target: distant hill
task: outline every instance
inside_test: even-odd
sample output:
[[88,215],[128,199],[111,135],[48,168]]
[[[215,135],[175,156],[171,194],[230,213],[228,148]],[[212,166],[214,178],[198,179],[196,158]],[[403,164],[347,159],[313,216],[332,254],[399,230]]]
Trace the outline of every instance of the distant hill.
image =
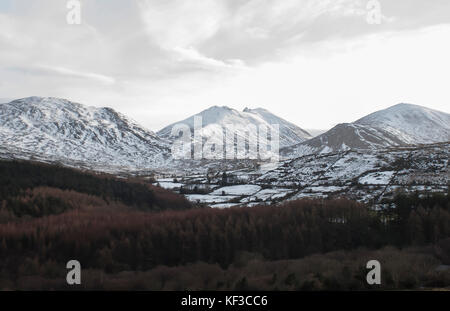
[[111,175],[91,173],[59,166],[25,161],[8,161],[0,160],[0,221],[7,216],[13,219],[26,216],[37,217],[62,213],[69,210],[92,208],[92,212],[99,209],[109,209],[149,211],[158,211],[168,209],[176,209],[180,210],[190,208],[191,204],[182,196],[155,186],[139,181],[120,179]]
[[93,166],[104,166],[134,168],[153,168],[163,166],[170,160],[169,146],[154,133],[145,129],[123,115],[110,108],[101,108],[89,107],[63,99],[47,97],[29,97],[0,105],[0,141],[3,148],[19,154],[31,154],[42,155],[42,159],[70,161],[80,161],[89,163]]
[[368,149],[372,150],[381,148],[390,147],[423,144],[429,144],[450,141],[450,114],[415,105],[407,104],[399,104],[389,108],[373,113],[352,123],[347,123],[339,124],[326,132],[305,142],[282,149],[282,155],[294,157],[314,153],[323,153],[341,151],[352,149]]
[[202,133],[204,141],[222,142],[223,129],[228,125],[234,126],[236,130],[236,134],[244,139],[256,141],[257,137],[252,136],[248,137],[245,131],[248,125],[263,126],[271,130],[274,128],[273,125],[278,125],[280,134],[280,147],[287,147],[307,140],[312,137],[308,132],[293,124],[281,118],[262,108],[252,109],[247,108],[241,111],[224,106],[213,106],[203,111],[184,120],[172,124],[164,128],[157,133],[161,138],[173,140],[175,137],[171,137],[172,128],[178,124],[185,124],[189,126],[192,133],[194,126],[194,117],[202,117]]

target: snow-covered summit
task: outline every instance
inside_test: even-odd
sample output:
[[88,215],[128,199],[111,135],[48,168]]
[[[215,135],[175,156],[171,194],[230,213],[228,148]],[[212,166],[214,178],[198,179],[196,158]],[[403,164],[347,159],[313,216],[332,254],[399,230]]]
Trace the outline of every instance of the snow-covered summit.
[[446,142],[450,141],[450,114],[443,112],[416,105],[408,104],[398,104],[388,108],[372,113],[352,123],[345,123],[339,124],[321,135],[302,143],[283,149],[282,154],[289,157],[294,157],[314,153],[324,153],[342,151],[350,149],[375,149],[400,146]]
[[144,128],[123,115],[110,108],[89,107],[64,99],[49,97],[28,97],[0,105],[0,156],[4,155],[9,158],[31,158],[68,163],[87,163],[89,167],[114,167],[128,170],[167,169],[185,165],[172,158],[171,143],[176,138],[171,136],[172,127],[176,124],[185,124],[193,131],[195,117],[201,117],[202,121],[201,137],[204,144],[222,144],[224,140],[224,129],[231,125],[235,130],[238,140],[243,138],[246,143],[261,141],[254,133],[248,133],[248,124],[257,128],[267,127],[269,133],[274,133],[274,125],[279,125],[281,155],[292,158],[308,154],[327,153],[352,149],[367,149],[372,150],[389,147],[446,142],[450,141],[450,114],[415,105],[401,104],[373,113],[352,123],[339,124],[329,131],[311,139],[308,132],[262,108],[238,110],[225,106],[213,106],[180,122],[168,126],[156,134]]
[[159,136],[167,139],[171,139],[172,128],[178,124],[184,124],[189,126],[191,130],[194,128],[194,121],[195,117],[201,117],[202,123],[202,129],[201,133],[206,140],[220,140],[223,138],[214,136],[221,135],[224,128],[231,125],[236,129],[237,135],[246,136],[245,131],[250,123],[258,128],[261,126],[266,127],[270,132],[274,131],[274,125],[278,125],[280,134],[280,147],[290,146],[304,141],[312,137],[308,133],[299,127],[281,118],[274,115],[268,111],[263,109],[250,109],[246,108],[242,112],[226,106],[213,106],[205,110],[182,121],[169,125],[158,132]]
[[423,144],[450,141],[450,114],[443,112],[416,105],[402,103],[373,113],[356,121],[355,123],[382,129],[396,136],[407,144]]
[[63,99],[48,97],[28,97],[0,105],[0,140],[3,147],[17,149],[29,153],[43,155],[49,158],[94,163],[101,165],[122,166],[133,168],[144,167],[148,168],[162,166],[168,158],[169,146],[152,132],[145,129],[123,115],[110,108],[103,108],[89,107]]

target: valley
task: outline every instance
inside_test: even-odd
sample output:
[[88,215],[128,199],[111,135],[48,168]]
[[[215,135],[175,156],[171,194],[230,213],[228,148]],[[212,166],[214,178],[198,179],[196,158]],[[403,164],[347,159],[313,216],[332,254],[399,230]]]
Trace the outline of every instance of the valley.
[[447,193],[449,187],[450,175],[448,164],[450,146],[449,142],[418,147],[392,148],[366,152],[349,150],[344,152],[305,156],[273,163],[254,163],[252,167],[230,170],[217,164],[204,165],[202,170],[193,170],[188,173],[174,174],[169,177],[161,174],[157,181],[161,187],[182,193],[191,201],[219,208],[235,206],[250,206],[260,204],[272,204],[287,200],[306,198],[334,198],[345,197],[365,203],[380,205],[384,199],[391,199],[396,193],[435,192]]
[[[63,99],[47,97],[29,97],[0,105],[0,158],[12,160],[29,160],[111,174],[125,178],[136,177],[153,180],[161,187],[183,194],[191,202],[217,208],[271,204],[305,198],[329,199],[342,197],[377,206],[401,192],[447,192],[450,178],[448,164],[450,145],[450,114],[410,104],[399,104],[371,114],[352,123],[343,123],[315,137],[299,127],[261,108],[240,111],[227,107],[214,106],[177,123],[170,125],[155,133],[146,129],[125,116],[109,108],[89,107]],[[175,128],[182,126],[186,131],[188,147],[184,149],[186,157],[177,158],[171,149],[180,137],[173,136]],[[225,128],[235,128],[230,146],[223,147]],[[271,153],[277,156],[269,161],[259,155],[265,150],[264,141],[268,144]],[[219,157],[212,159],[204,156],[214,149]],[[262,135],[257,130],[265,127],[270,130]],[[274,147],[272,136],[275,132],[279,135]],[[257,157],[250,156],[252,147],[258,152]]]

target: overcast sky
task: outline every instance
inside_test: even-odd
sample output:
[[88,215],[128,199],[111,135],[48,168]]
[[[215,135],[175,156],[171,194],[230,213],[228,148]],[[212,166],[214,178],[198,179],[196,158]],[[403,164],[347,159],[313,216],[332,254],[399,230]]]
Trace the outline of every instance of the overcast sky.
[[450,112],[450,0],[380,0],[382,13],[381,24],[371,24],[367,22],[369,0],[110,0],[82,0],[82,25],[69,25],[66,21],[66,0],[0,0],[0,100],[20,98],[33,95],[62,97],[92,106],[109,106],[129,116],[150,129],[156,130],[214,105],[225,105],[238,109],[262,107],[304,128],[326,129],[338,123],[353,121],[369,113],[402,102],[412,103]]

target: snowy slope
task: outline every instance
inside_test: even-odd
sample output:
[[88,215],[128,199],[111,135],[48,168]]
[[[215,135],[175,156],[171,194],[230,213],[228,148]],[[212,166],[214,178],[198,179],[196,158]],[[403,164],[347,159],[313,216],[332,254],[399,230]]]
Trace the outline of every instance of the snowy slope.
[[102,166],[122,166],[130,168],[152,168],[164,165],[169,160],[169,148],[167,144],[153,133],[141,127],[124,116],[109,108],[100,108],[88,107],[62,99],[54,98],[31,97],[13,101],[5,104],[0,104],[0,140],[2,147],[11,150],[20,150],[24,153],[39,155],[40,159],[61,159],[65,161],[80,161]]
[[251,110],[246,108],[243,112],[224,106],[220,107],[214,106],[199,113],[179,122],[170,125],[159,131],[158,135],[163,138],[172,140],[176,139],[171,134],[173,127],[179,124],[184,124],[188,126],[193,134],[194,122],[194,117],[201,117],[202,121],[202,128],[200,132],[203,139],[203,143],[207,142],[211,144],[223,142],[224,130],[227,126],[233,126],[235,135],[246,141],[257,142],[259,133],[255,132],[248,134],[247,130],[249,125],[253,125],[257,128],[264,127],[269,133],[275,133],[274,124],[279,125],[280,141],[280,148],[290,146],[305,141],[311,137],[311,135],[297,126],[272,114],[266,110],[260,108]]
[[400,139],[396,136],[382,129],[353,123],[344,123],[336,126],[327,132],[312,139],[304,143],[288,148],[284,148],[281,152],[285,155],[292,154],[296,156],[301,156],[314,153],[324,153],[344,151],[351,149],[376,149],[394,146],[402,146],[406,145],[405,142]]
[[381,129],[394,135],[406,143],[413,144],[425,144],[450,141],[450,114],[411,104],[399,104],[371,114],[355,122],[355,124],[363,125]]
[[429,144],[450,141],[450,115],[446,113],[411,104],[399,104],[386,109],[373,113],[352,123],[339,124],[325,133],[300,144],[282,149],[281,154],[287,157],[295,157],[318,153],[324,153],[344,151],[350,149],[357,149],[374,150],[382,148],[421,144]]
[[283,146],[293,145],[299,142],[305,141],[313,137],[310,133],[294,124],[287,121],[273,114],[267,110],[262,108],[251,109],[245,108],[243,113],[248,113],[256,115],[260,117],[265,121],[270,124],[278,124],[280,128],[280,135],[284,141],[282,145]]
[[[201,193],[185,195],[190,200],[203,202],[212,207],[251,206],[259,204],[274,204],[284,200],[307,198],[340,198],[344,197],[367,203],[381,204],[382,200],[391,198],[401,191],[408,193],[424,193],[428,192],[447,193],[450,176],[449,164],[450,148],[450,142],[415,146],[388,148],[382,148],[374,150],[350,150],[338,153],[314,154],[278,162],[272,169],[256,170],[250,167],[242,169],[227,171],[228,180],[232,182],[226,186],[222,187],[201,175],[185,175],[185,171],[182,171],[177,185],[180,189],[180,183],[188,188],[194,184],[203,191]],[[164,187],[173,189],[173,183],[167,183],[167,179],[158,180]]]
[[[173,159],[170,148],[174,139],[171,135],[173,124],[163,129],[156,134],[145,129],[121,114],[109,108],[100,108],[88,107],[62,99],[54,98],[31,97],[0,104],[0,157],[28,159],[33,158],[42,161],[58,161],[67,165],[80,166],[106,171],[155,169],[168,170],[172,168],[187,169],[187,163]],[[214,106],[178,123],[186,124],[192,132],[195,116],[202,117],[202,127],[200,134],[204,145],[223,144],[224,127],[233,126],[238,137],[247,143],[258,141],[257,133],[247,134],[248,125],[269,128],[269,133],[274,131],[273,124],[279,124],[281,155],[290,158],[311,154],[323,154],[350,150],[375,150],[383,148],[450,141],[450,115],[445,113],[414,105],[401,104],[373,113],[353,123],[340,124],[325,133],[313,138],[307,132],[261,108],[239,111],[231,108]],[[203,169],[206,164],[198,162]]]

